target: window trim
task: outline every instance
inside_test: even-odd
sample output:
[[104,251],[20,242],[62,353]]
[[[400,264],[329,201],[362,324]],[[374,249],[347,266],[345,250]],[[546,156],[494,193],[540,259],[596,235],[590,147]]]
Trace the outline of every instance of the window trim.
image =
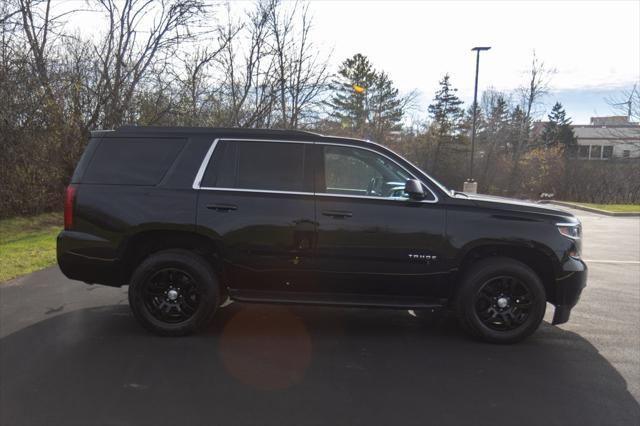
[[317,192],[306,192],[271,190],[251,189],[241,188],[211,187],[201,186],[201,182],[215,150],[219,142],[223,141],[242,142],[263,142],[304,144],[322,146],[320,145],[342,146],[370,151],[375,154],[380,155],[392,162],[407,173],[413,179],[419,180],[422,184],[433,196],[434,200],[411,200],[412,202],[429,203],[436,203],[440,200],[435,192],[419,178],[396,161],[388,156],[376,150],[352,144],[345,144],[330,142],[320,142],[288,140],[270,139],[248,138],[217,138],[213,140],[202,162],[192,185],[193,190],[227,191],[234,192],[267,193],[278,194],[305,195],[360,199],[368,199],[382,201],[406,201],[381,197],[321,193]]

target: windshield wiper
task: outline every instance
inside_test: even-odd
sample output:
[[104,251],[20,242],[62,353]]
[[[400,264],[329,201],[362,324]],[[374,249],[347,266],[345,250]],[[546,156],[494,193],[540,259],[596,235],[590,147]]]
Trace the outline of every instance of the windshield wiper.
[[451,191],[454,196],[457,195],[462,195],[468,198],[469,198],[469,195],[463,192],[454,190],[452,189]]

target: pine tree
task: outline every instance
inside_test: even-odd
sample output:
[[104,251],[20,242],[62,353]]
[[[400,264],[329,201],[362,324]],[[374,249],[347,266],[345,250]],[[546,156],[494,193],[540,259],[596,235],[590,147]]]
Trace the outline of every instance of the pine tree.
[[571,120],[566,117],[566,113],[560,102],[556,102],[548,116],[548,122],[546,123],[541,136],[543,143],[548,146],[555,146],[560,145],[566,148],[564,149],[570,148],[576,144],[576,138],[571,125]]
[[[369,89],[375,84],[376,76],[375,70],[367,58],[363,55],[359,53],[343,62],[338,72],[338,78],[333,81],[331,85],[331,89],[334,93],[328,104],[331,110],[331,116],[339,121],[342,127],[353,130],[364,136],[366,123],[367,123],[368,107],[370,93]],[[358,87],[365,90],[354,90]]]
[[499,94],[492,100],[481,140],[485,143],[486,149],[484,164],[480,181],[485,185],[485,188],[490,186],[492,182],[492,177],[491,168],[494,164],[498,152],[507,148],[509,136],[509,131],[510,117],[509,106],[503,95]]
[[379,72],[374,69],[368,58],[361,54],[357,54],[343,62],[338,72],[337,78],[332,82],[331,87],[333,94],[328,104],[331,116],[338,121],[343,128],[351,130],[359,136],[378,140],[383,139],[388,131],[399,129],[402,120],[407,99],[399,95],[399,91],[385,72]]
[[507,148],[510,150],[513,160],[516,161],[519,157],[523,147],[526,143],[526,140],[530,125],[530,121],[527,117],[525,112],[520,105],[516,105],[516,106],[511,113],[509,119]]
[[439,163],[442,146],[446,143],[454,141],[454,138],[459,135],[463,125],[464,109],[460,106],[464,103],[456,95],[457,89],[452,87],[450,81],[450,77],[447,73],[440,82],[440,88],[436,93],[434,101],[428,108],[429,114],[433,121],[432,125],[434,129],[436,137],[436,149],[432,156],[432,160],[431,171],[435,173]]
[[375,81],[370,94],[369,108],[373,139],[382,140],[386,132],[400,129],[400,123],[403,117],[404,111],[404,99],[400,97],[398,89],[393,86],[393,83],[384,71],[376,75]]

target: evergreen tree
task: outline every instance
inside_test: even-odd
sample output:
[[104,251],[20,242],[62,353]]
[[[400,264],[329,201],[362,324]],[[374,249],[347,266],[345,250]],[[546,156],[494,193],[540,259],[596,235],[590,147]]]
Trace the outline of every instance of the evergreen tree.
[[398,89],[393,86],[393,83],[385,72],[379,72],[376,76],[370,95],[369,106],[372,135],[374,139],[382,139],[385,133],[392,130],[399,130],[401,127],[400,123],[403,117],[405,100],[399,94]]
[[510,151],[514,161],[518,159],[522,149],[526,144],[526,140],[530,125],[530,121],[525,112],[520,105],[516,105],[510,115],[508,130],[507,149]]
[[457,89],[452,87],[450,81],[450,77],[447,73],[440,82],[440,88],[436,93],[433,103],[428,108],[429,114],[433,121],[433,128],[436,138],[436,147],[432,157],[431,171],[434,172],[438,166],[442,147],[446,143],[454,141],[455,137],[459,135],[460,131],[463,127],[464,109],[460,106],[464,103],[456,95]]
[[[364,136],[365,128],[367,121],[367,117],[368,97],[371,95],[369,89],[374,85],[376,78],[376,73],[368,59],[363,55],[358,53],[351,58],[345,60],[338,71],[338,78],[332,82],[331,87],[333,94],[329,102],[332,117],[338,120],[343,128],[354,130]],[[365,90],[357,90],[359,88]]]
[[359,136],[377,139],[382,139],[387,131],[399,129],[407,99],[400,96],[398,90],[385,72],[379,72],[374,69],[368,58],[361,54],[357,54],[343,62],[338,72],[338,77],[331,83],[332,96],[328,103],[331,116],[340,123],[343,128],[351,130]]
[[510,116],[509,105],[502,94],[498,94],[495,98],[491,99],[491,102],[483,133],[479,139],[484,143],[485,147],[484,167],[481,169],[482,173],[480,181],[487,189],[492,183],[493,172],[492,167],[495,163],[496,157],[500,150],[506,150],[509,138],[510,122]]
[[541,136],[543,143],[548,146],[555,146],[560,145],[566,148],[564,149],[570,148],[576,144],[576,138],[571,125],[571,120],[566,117],[566,112],[560,103],[556,102],[548,116],[548,122],[546,123]]

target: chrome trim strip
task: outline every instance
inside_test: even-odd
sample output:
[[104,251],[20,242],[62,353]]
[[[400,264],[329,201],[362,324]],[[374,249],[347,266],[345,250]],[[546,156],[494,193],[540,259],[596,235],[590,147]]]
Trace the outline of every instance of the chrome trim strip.
[[192,187],[194,189],[200,189],[200,185],[207,166],[209,162],[215,148],[219,140],[220,139],[215,139],[212,143],[203,160],[194,180]]
[[281,194],[306,195],[318,195],[327,197],[355,198],[360,199],[389,200],[404,201],[394,198],[390,198],[366,196],[338,194],[287,191],[249,189],[214,187],[202,187],[201,182],[212,155],[219,141],[235,141],[258,142],[290,143],[320,145],[342,146],[352,148],[370,151],[387,159],[403,170],[414,179],[420,180],[422,184],[433,196],[434,200],[413,200],[414,202],[429,203],[437,203],[439,199],[436,193],[419,178],[399,164],[394,160],[386,155],[373,149],[368,148],[351,144],[343,144],[328,142],[317,142],[250,138],[218,138],[213,141],[202,162],[192,186],[193,189],[245,192]]
[[248,189],[235,188],[213,187],[201,187],[197,189],[208,190],[224,191],[235,192],[240,192],[263,193],[284,194],[303,195],[314,195],[314,192],[306,192],[286,191],[270,190]]
[[370,196],[348,195],[341,194],[323,193],[314,193],[316,196],[331,197],[349,198],[362,199],[368,199],[382,201],[397,201],[404,202],[409,201],[423,203],[434,203],[438,200],[413,200],[409,198],[391,197],[378,197]]

